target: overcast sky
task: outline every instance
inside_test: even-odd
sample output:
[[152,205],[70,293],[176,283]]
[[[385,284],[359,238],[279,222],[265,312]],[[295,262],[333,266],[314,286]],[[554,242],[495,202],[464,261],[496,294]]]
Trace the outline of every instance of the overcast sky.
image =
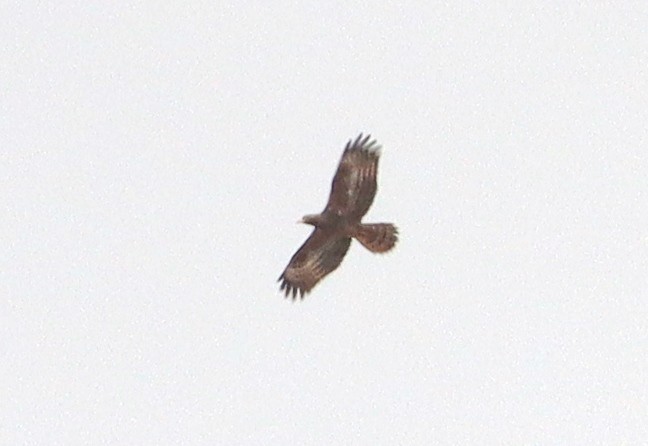
[[[644,443],[648,437],[648,8],[643,2],[552,2],[472,5],[456,2],[226,2],[60,2],[8,2],[0,11],[0,443],[8,445],[419,444],[597,445]],[[377,198],[365,221],[397,223],[402,237],[393,253],[374,256],[355,241],[342,265],[300,303],[284,299],[275,280],[311,230],[294,222],[325,207],[332,177],[346,141],[369,132],[383,145]]]

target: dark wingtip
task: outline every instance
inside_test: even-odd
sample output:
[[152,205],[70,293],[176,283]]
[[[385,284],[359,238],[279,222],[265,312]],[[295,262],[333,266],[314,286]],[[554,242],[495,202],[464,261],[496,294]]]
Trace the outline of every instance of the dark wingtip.
[[352,150],[358,150],[364,152],[368,154],[376,155],[380,155],[381,146],[377,144],[377,140],[371,140],[371,134],[364,135],[364,133],[360,133],[358,137],[355,140],[351,139],[347,142],[345,149],[345,153]]
[[299,300],[303,300],[307,292],[306,290],[290,284],[288,282],[284,281],[279,289],[283,292],[285,298],[289,298],[295,302],[299,297]]
[[362,136],[362,132],[355,140],[352,138],[348,141],[345,147],[345,152],[347,152],[356,149],[360,140]]
[[292,298],[293,301],[297,300],[298,296],[302,301],[309,290],[296,286],[285,279],[285,275],[283,274],[279,277],[278,281],[281,281],[280,290],[284,295],[285,298]]

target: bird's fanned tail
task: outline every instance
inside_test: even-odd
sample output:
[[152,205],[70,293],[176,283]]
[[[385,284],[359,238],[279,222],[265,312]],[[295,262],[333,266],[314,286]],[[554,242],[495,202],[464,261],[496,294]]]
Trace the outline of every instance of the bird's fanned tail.
[[384,253],[392,249],[398,240],[398,230],[393,224],[387,223],[379,223],[375,224],[360,224],[354,236],[363,246],[372,252],[377,253]]

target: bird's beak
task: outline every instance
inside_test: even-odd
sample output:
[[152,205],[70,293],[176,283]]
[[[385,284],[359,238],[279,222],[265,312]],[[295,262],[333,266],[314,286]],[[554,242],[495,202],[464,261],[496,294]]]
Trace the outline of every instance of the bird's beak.
[[296,221],[296,224],[300,224],[304,223],[303,219],[299,219],[301,220]]

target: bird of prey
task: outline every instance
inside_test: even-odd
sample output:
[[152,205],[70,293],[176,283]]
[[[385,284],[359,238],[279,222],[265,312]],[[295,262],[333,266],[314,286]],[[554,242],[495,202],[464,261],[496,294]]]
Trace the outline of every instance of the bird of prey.
[[364,137],[361,133],[355,141],[351,140],[347,143],[333,179],[328,203],[322,213],[304,216],[300,222],[314,226],[313,232],[294,255],[278,280],[287,297],[291,295],[294,301],[298,294],[302,299],[320,280],[339,266],[349,248],[352,238],[356,239],[368,250],[375,253],[385,253],[394,247],[398,239],[398,230],[392,223],[363,224],[361,220],[371,206],[377,190],[377,173],[380,149],[375,140],[370,141],[370,135]]

